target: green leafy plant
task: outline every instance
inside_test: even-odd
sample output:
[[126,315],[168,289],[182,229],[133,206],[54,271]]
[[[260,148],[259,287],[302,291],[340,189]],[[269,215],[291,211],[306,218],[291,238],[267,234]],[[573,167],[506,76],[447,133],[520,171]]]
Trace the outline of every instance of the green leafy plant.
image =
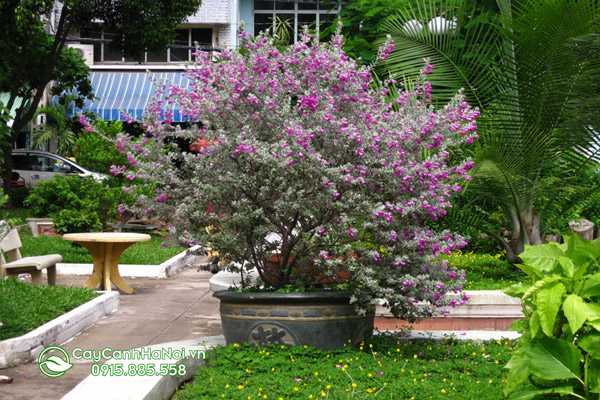
[[97,213],[89,212],[87,210],[71,209],[66,209],[53,214],[53,225],[57,233],[80,232],[85,232],[99,230],[101,226],[99,218]]
[[127,162],[126,156],[121,153],[108,138],[115,138],[119,133],[123,132],[123,123],[118,121],[111,122],[103,121],[94,121],[94,128],[98,131],[99,135],[95,133],[84,130],[83,129],[75,145],[74,156],[77,158],[77,162],[83,167],[93,171],[109,174],[111,169],[112,165],[121,165]]
[[71,176],[67,177],[57,176],[50,180],[43,182],[31,191],[24,203],[31,208],[34,216],[56,218],[62,232],[78,231],[85,225],[89,229],[98,228],[107,222],[110,218],[118,213],[118,207],[126,195],[121,188],[108,188],[92,179],[83,179],[78,176]]
[[600,290],[600,240],[587,241],[576,235],[566,236],[563,244],[552,243],[527,247],[521,258],[524,262],[518,266],[531,278],[531,283],[515,285],[504,292],[510,295],[521,298],[526,318],[516,322],[514,327],[523,333],[520,342],[521,348],[515,352],[507,367],[509,371],[505,394],[512,392],[528,378],[538,389],[514,393],[511,398],[530,399],[548,395],[552,393],[584,399],[597,399],[600,392]]
[[[597,1],[497,0],[494,5],[487,1],[472,5],[463,0],[447,0],[443,2],[422,0],[410,2],[394,11],[398,14],[382,21],[381,32],[391,34],[396,47],[384,64],[398,81],[404,81],[409,85],[421,68],[421,58],[426,57],[436,68],[432,71],[430,82],[435,88],[433,103],[441,102],[457,89],[463,86],[469,103],[478,105],[482,111],[478,128],[479,140],[469,149],[476,164],[471,172],[473,178],[463,193],[471,193],[470,198],[450,214],[455,220],[497,239],[504,249],[510,262],[516,263],[525,245],[543,243],[544,235],[556,227],[554,219],[568,214],[600,188],[593,179],[574,186],[574,181],[589,165],[598,168],[598,70],[600,63],[598,33],[600,7]],[[504,216],[500,229],[490,229],[499,208]],[[483,213],[478,212],[482,203],[487,205]],[[382,33],[379,44],[386,40]]]

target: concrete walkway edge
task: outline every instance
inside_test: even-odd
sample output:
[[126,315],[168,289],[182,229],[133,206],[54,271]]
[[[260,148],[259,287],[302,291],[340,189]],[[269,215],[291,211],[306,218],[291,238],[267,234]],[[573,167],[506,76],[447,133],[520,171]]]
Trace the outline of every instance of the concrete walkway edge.
[[15,366],[35,360],[45,347],[62,344],[106,315],[115,311],[119,306],[119,292],[105,292],[98,297],[56,318],[28,333],[19,337],[4,340],[0,342],[0,368],[5,368]]
[[[106,315],[115,311],[119,306],[119,291],[110,291],[103,294],[97,298],[90,301],[20,337],[0,341],[0,368],[7,368],[33,361],[45,347],[62,344]],[[182,268],[193,263],[196,258],[195,253],[201,246],[195,246],[171,258],[159,265],[130,265],[126,264],[118,266],[124,277],[132,277],[167,278]],[[62,275],[92,275],[93,264],[57,264],[58,273]]]
[[[119,364],[123,366],[124,371],[129,371],[129,364],[144,364],[148,366],[152,365],[155,371],[160,371],[160,364],[168,364],[185,365],[185,375],[145,376],[96,376],[90,375],[82,381],[71,391],[64,396],[61,400],[104,400],[108,399],[115,400],[163,400],[171,398],[181,383],[192,378],[197,370],[206,364],[204,357],[190,357],[186,359],[136,360],[109,360],[103,365],[108,365]],[[210,348],[219,345],[225,345],[224,336],[211,336],[170,343],[148,346],[152,350],[158,350],[162,349],[177,350],[185,349],[188,355],[190,350],[207,352]]]

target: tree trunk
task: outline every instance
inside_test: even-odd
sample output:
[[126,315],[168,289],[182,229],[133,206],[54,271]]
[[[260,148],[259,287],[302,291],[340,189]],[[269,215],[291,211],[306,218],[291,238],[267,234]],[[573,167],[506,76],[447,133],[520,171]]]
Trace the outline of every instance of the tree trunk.
[[591,221],[584,219],[580,219],[569,222],[569,227],[570,233],[575,233],[582,237],[582,238],[590,241],[594,239],[594,225]]
[[15,131],[9,141],[0,147],[0,151],[2,155],[3,164],[2,173],[2,186],[4,194],[8,195],[8,200],[6,204],[6,208],[12,208],[12,176],[13,170],[12,155],[12,149],[18,137],[17,131]]
[[517,213],[512,210],[509,210],[509,214],[511,218],[512,226],[511,247],[514,254],[515,255],[522,253],[524,250],[523,240],[520,222]]
[[540,223],[541,218],[537,218],[531,209],[529,209],[522,213],[522,220],[524,224],[524,230],[526,235],[524,239],[524,244],[533,245],[542,244],[542,239],[540,233]]
[[[525,245],[537,245],[543,243],[540,226],[542,215],[535,215],[531,209],[523,211],[519,214],[512,210],[508,211],[511,217],[512,224],[511,251],[506,251],[507,260],[512,263],[517,263],[521,261],[518,255],[522,253],[525,249]],[[520,214],[521,218],[517,218]]]
[[[1,146],[0,149],[4,158],[4,168],[2,171],[3,189],[9,196],[7,207],[12,207],[11,193],[12,167],[11,152],[18,138],[22,131],[33,118],[44,93],[47,85],[51,81],[53,72],[65,43],[66,37],[69,31],[70,27],[66,20],[68,12],[68,8],[63,8],[50,53],[49,53],[47,63],[37,86],[30,89],[29,94],[29,101],[26,105],[25,101],[17,110],[12,127],[13,133],[10,139],[10,143]],[[16,89],[11,92],[14,101],[16,94]]]

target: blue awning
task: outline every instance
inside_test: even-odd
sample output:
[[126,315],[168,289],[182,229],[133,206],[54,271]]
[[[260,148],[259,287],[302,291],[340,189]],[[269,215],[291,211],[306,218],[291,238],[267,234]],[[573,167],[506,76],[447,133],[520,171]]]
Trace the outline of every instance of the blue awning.
[[[23,99],[19,97],[17,97],[12,105],[10,110],[8,110],[8,113],[10,117],[11,117],[7,123],[8,127],[12,127],[13,121],[16,115],[16,111],[23,103]],[[0,93],[0,106],[6,107],[6,106],[10,100],[10,93]],[[24,102],[26,103],[29,101],[27,100]]]
[[[141,120],[143,113],[156,93],[155,83],[151,80],[149,74],[145,72],[90,72],[90,78],[96,99],[86,101],[82,109],[74,109],[75,114],[81,112],[86,113],[93,112],[98,114],[100,119],[107,121],[125,121],[122,112],[128,113],[134,120]],[[188,76],[183,72],[163,72],[161,73],[152,73],[153,78],[161,81],[169,87],[173,86],[188,87]],[[176,123],[185,121],[176,105],[163,103],[163,108],[171,110],[174,115],[173,119]]]

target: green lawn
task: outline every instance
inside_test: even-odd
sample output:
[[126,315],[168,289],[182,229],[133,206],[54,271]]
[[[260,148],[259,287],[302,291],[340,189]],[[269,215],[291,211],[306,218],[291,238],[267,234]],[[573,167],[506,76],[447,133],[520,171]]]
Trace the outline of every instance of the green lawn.
[[[51,237],[47,236],[33,237],[23,232],[19,232],[23,246],[21,252],[24,257],[29,256],[51,254],[61,254],[63,258],[63,263],[92,263],[92,257],[86,249],[70,241],[63,240],[61,237]],[[186,250],[186,247],[177,247],[167,246],[163,247],[164,239],[157,236],[152,236],[151,240],[147,242],[139,242],[126,249],[120,260],[120,264],[142,264],[154,265],[159,264]]]
[[89,289],[55,286],[36,286],[13,279],[0,280],[0,321],[4,324],[0,329],[0,340],[21,336],[38,327],[96,297],[97,293]]
[[516,267],[502,259],[501,255],[480,254],[471,252],[463,254],[455,253],[440,258],[448,261],[448,266],[455,266],[457,269],[465,271],[467,282],[463,289],[468,290],[502,290],[522,281],[527,278],[525,274]]

